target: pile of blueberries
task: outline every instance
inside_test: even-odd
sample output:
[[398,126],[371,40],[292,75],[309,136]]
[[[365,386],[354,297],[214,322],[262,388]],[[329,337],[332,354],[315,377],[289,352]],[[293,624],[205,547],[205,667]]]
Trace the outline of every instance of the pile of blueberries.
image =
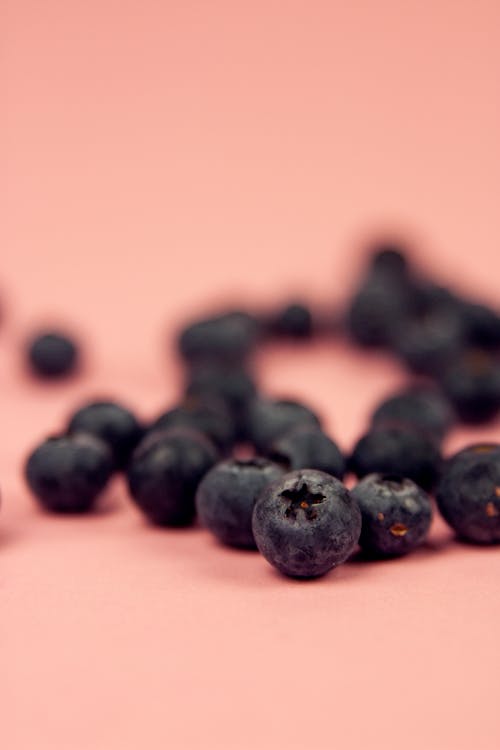
[[[44,508],[57,514],[90,512],[113,473],[125,472],[131,498],[153,525],[176,527],[191,525],[196,518],[225,545],[257,550],[283,574],[300,578],[318,577],[348,558],[359,545],[365,558],[385,558],[409,553],[426,539],[432,519],[434,495],[440,513],[461,539],[478,544],[500,543],[500,444],[473,444],[444,461],[440,445],[451,428],[460,422],[485,423],[500,412],[500,316],[489,307],[461,297],[415,273],[401,248],[387,245],[373,249],[365,274],[343,314],[330,323],[317,319],[306,305],[296,302],[268,315],[232,311],[193,322],[180,333],[177,344],[187,372],[182,401],[145,426],[123,405],[110,401],[94,401],[74,412],[62,434],[44,440],[28,457],[25,472],[30,489]],[[299,341],[326,334],[345,335],[362,347],[380,347],[399,358],[414,377],[412,384],[381,402],[372,415],[369,426],[348,458],[322,429],[320,417],[301,402],[269,399],[259,394],[249,365],[259,343],[280,339]],[[46,377],[59,377],[70,372],[78,360],[76,344],[52,333],[33,342],[28,353],[33,370]],[[348,473],[356,476],[360,481],[350,491],[342,482]]]

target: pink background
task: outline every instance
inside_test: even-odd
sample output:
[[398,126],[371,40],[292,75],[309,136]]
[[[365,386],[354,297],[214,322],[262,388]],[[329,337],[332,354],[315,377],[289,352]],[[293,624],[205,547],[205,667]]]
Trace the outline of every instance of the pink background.
[[[107,392],[123,398],[147,417],[177,397],[179,376],[168,338],[186,314],[229,298],[271,304],[297,289],[322,305],[345,298],[360,262],[359,246],[366,234],[388,228],[410,233],[420,267],[498,304],[500,221],[499,4],[493,0],[379,1],[254,0],[250,2],[133,0],[3,0],[0,21],[2,39],[1,156],[0,286],[5,314],[0,336],[1,425],[0,478],[4,503],[0,515],[0,702],[2,746],[9,750],[305,749],[417,748],[493,750],[500,746],[499,713],[500,550],[460,546],[438,521],[429,545],[405,560],[369,565],[350,563],[315,584],[281,580],[259,556],[221,549],[203,530],[168,532],[148,528],[127,501],[119,481],[107,494],[102,515],[77,521],[38,513],[24,487],[19,468],[30,445],[61,425],[67,412],[84,397]],[[270,393],[301,396],[324,414],[329,428],[347,450],[363,428],[369,407],[403,378],[400,370],[380,356],[366,357],[338,343],[322,343],[309,350],[283,347],[260,358],[261,380]],[[87,374],[76,382],[53,387],[31,383],[23,373],[19,347],[26,334],[41,321],[62,321],[87,342]],[[500,427],[451,436],[448,450],[479,434],[500,438]]]

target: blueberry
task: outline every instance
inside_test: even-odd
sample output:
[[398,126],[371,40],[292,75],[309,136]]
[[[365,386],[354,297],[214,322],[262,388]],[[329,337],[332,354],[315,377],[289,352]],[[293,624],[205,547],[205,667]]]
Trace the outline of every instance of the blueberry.
[[226,367],[219,365],[208,364],[193,368],[189,374],[185,389],[187,400],[194,399],[214,399],[222,400],[233,416],[236,426],[244,421],[247,406],[256,396],[257,390],[254,380],[251,375],[246,369],[239,367]]
[[84,406],[75,412],[70,419],[68,427],[68,433],[83,432],[92,434],[100,438],[107,443],[112,453],[114,463],[117,469],[125,468],[132,452],[142,437],[143,429],[134,414],[128,409],[116,402],[108,401],[95,401]]
[[429,385],[417,385],[409,387],[397,392],[380,403],[373,413],[371,419],[372,426],[376,427],[401,425],[409,427],[421,432],[438,441],[442,439],[454,423],[454,415],[450,403],[438,389]]
[[438,507],[443,517],[461,538],[474,543],[483,544],[500,543],[500,444],[473,444],[446,461],[436,495]]
[[435,306],[436,308],[421,315],[413,315],[406,319],[402,318],[398,325],[394,327],[391,343],[391,347],[394,352],[407,366],[411,371],[420,374],[437,375],[447,366],[450,359],[462,350],[465,343],[465,330],[460,317],[452,308]]
[[374,246],[371,250],[371,266],[374,271],[381,271],[385,273],[389,273],[393,275],[403,277],[408,272],[408,262],[406,256],[406,250],[401,245],[390,242],[385,242]]
[[57,331],[48,331],[37,334],[28,344],[27,355],[30,367],[35,374],[46,379],[63,377],[75,372],[79,363],[79,353],[77,345],[68,335]]
[[447,309],[452,311],[461,316],[461,300],[457,295],[448,288],[425,279],[418,278],[413,281],[413,297],[412,306],[416,315],[425,315],[435,310],[440,310]]
[[270,334],[279,337],[298,339],[306,339],[311,337],[313,332],[313,316],[308,306],[299,301],[290,303],[270,316],[266,326]]
[[309,578],[323,575],[335,566],[345,561],[357,544],[361,527],[361,516],[359,508],[344,485],[331,475],[315,470],[299,470],[287,474],[281,479],[267,486],[256,501],[253,514],[253,532],[258,549],[269,562],[285,575],[301,578]]
[[262,458],[245,460],[230,459],[217,464],[205,475],[198,488],[196,498],[196,509],[201,522],[222,542],[230,546],[245,548],[256,548],[252,530],[252,513],[256,499],[265,487],[282,476],[284,472],[282,468],[272,462]]
[[178,341],[178,348],[183,358],[189,363],[212,362],[231,364],[243,362],[254,349],[259,333],[259,327],[257,321],[247,313],[239,311],[231,311],[191,323],[180,334]]
[[500,459],[500,444],[493,442],[480,442],[468,445],[447,458],[444,464],[444,469],[448,470],[453,464],[464,463],[477,460],[478,456],[488,455],[491,459],[496,460]]
[[203,433],[225,454],[229,451],[235,441],[235,426],[233,418],[224,401],[215,397],[196,397],[192,396],[185,399],[180,405],[169,410],[160,415],[150,426],[149,431],[155,431],[168,429],[172,427],[187,427]]
[[284,466],[289,470],[308,469],[315,469],[332,475],[339,479],[343,478],[346,469],[345,460],[338,446],[325,434],[319,428],[307,426],[297,428],[286,433],[273,444],[269,451],[269,458]]
[[59,436],[48,438],[32,452],[27,461],[25,471],[27,482],[39,503],[47,510],[57,513],[85,513],[93,508],[100,493],[104,488],[112,473],[112,459],[108,446],[97,437],[82,433],[68,436]]
[[128,483],[131,496],[140,509],[152,523],[164,526],[185,526],[193,521],[195,514],[195,494],[200,481],[216,462],[218,457],[216,449],[206,436],[194,430],[180,427],[148,434],[139,445],[133,455],[128,470]]
[[461,311],[468,341],[471,346],[486,349],[496,349],[500,347],[500,315],[488,306],[469,301],[462,301],[461,306]]
[[500,367],[498,361],[483,352],[468,352],[455,360],[451,360],[447,369],[441,376],[440,381],[444,392],[452,404],[458,416],[463,422],[472,423],[480,423],[489,421],[497,415],[500,409]]
[[417,485],[412,480],[394,475],[372,474],[360,481],[351,492],[353,498],[358,502],[362,516],[362,527],[359,543],[363,550],[376,557],[394,556],[406,554],[422,543],[427,535],[432,518],[432,508],[429,496]]
[[362,346],[370,347],[375,346],[388,346],[394,338],[394,332],[402,318],[406,319],[412,312],[412,298],[408,291],[407,284],[396,275],[379,272],[371,275],[355,293],[350,303],[346,318],[347,329],[353,339]]
[[434,486],[438,478],[441,462],[440,452],[434,440],[407,427],[399,426],[373,428],[358,441],[349,460],[349,468],[360,478],[373,473],[393,474],[410,478],[424,489],[429,490]]
[[320,427],[320,421],[316,414],[306,406],[298,402],[289,400],[278,400],[256,399],[249,407],[247,415],[247,432],[249,439],[254,445],[259,453],[266,454],[277,440],[287,432],[296,427],[305,426]]

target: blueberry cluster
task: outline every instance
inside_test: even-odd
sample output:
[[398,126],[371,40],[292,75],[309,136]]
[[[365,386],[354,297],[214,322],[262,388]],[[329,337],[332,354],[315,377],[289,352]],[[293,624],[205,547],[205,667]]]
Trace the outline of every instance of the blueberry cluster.
[[[359,545],[366,556],[378,558],[405,555],[426,540],[434,508],[429,493],[434,493],[441,515],[463,540],[481,544],[500,543],[500,444],[477,444],[444,461],[441,451],[442,440],[457,422],[485,422],[500,411],[500,316],[486,306],[464,298],[414,273],[402,251],[395,246],[378,247],[344,314],[344,331],[362,347],[380,347],[394,355],[420,379],[386,398],[373,410],[368,427],[347,457],[322,428],[320,417],[307,405],[290,399],[272,399],[259,392],[251,367],[253,353],[260,342],[278,339],[303,341],[334,329],[299,300],[260,316],[236,309],[190,323],[178,336],[177,347],[185,368],[184,390],[178,403],[144,424],[124,405],[111,401],[95,401],[79,408],[68,420],[63,432],[44,441],[30,454],[25,468],[28,484],[43,508],[60,513],[90,512],[112,475],[124,471],[131,499],[150,522],[160,526],[187,526],[197,518],[221,543],[237,548],[256,549],[283,574],[299,578],[319,577],[348,558]],[[33,369],[44,375],[61,374],[76,358],[77,346],[54,336],[36,340],[29,351]],[[343,482],[348,473],[360,480],[350,492]]]

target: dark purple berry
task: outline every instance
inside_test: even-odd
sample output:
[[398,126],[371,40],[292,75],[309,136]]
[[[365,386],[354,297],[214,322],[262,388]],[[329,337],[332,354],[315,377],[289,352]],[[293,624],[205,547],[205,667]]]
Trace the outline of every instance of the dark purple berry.
[[252,526],[252,513],[256,499],[266,486],[281,477],[284,473],[282,468],[270,461],[262,458],[244,460],[230,459],[217,464],[205,475],[198,488],[196,496],[196,508],[201,523],[226,545],[243,548],[255,548]]
[[84,513],[93,509],[99,495],[106,485],[112,473],[112,459],[108,446],[96,436],[80,433],[75,435],[51,437],[47,439],[32,452],[27,461],[25,471],[28,484],[39,503],[46,509],[55,513]]
[[267,327],[270,334],[279,337],[295,339],[306,339],[311,337],[313,332],[313,316],[308,306],[300,302],[293,302],[271,315],[267,323]]
[[185,389],[187,402],[193,399],[210,400],[215,399],[222,400],[231,413],[236,424],[244,422],[247,406],[255,398],[257,391],[254,380],[248,371],[240,367],[225,367],[220,365],[206,364],[193,368],[189,374]]
[[289,470],[307,469],[315,469],[332,475],[341,480],[345,473],[345,460],[338,446],[325,434],[319,428],[307,426],[297,428],[286,433],[273,444],[269,451],[269,457]]
[[179,336],[178,345],[182,357],[188,362],[193,364],[205,362],[229,364],[238,364],[243,362],[254,349],[259,333],[259,326],[255,319],[247,313],[238,311],[232,311],[194,322],[185,328]]
[[102,439],[110,448],[116,469],[121,469],[125,468],[134,449],[143,435],[143,429],[134,414],[128,409],[117,402],[107,401],[95,401],[84,406],[74,413],[70,420],[68,427],[68,433],[84,432],[92,434]]
[[256,399],[249,407],[247,415],[247,432],[249,440],[253,443],[259,453],[266,454],[275,442],[286,433],[295,428],[305,426],[320,428],[320,420],[314,412],[302,403],[289,400],[278,400]]
[[404,389],[383,400],[374,411],[371,418],[371,422],[373,427],[394,426],[406,426],[416,431],[421,432],[438,441],[442,440],[454,423],[455,417],[449,402],[443,394],[436,388],[430,385],[416,385]]
[[442,375],[440,381],[444,392],[452,404],[460,420],[469,423],[483,423],[495,418],[500,409],[500,366],[497,360],[482,352],[470,352],[457,359],[450,362],[447,369]]
[[400,426],[373,428],[358,441],[349,460],[349,469],[360,478],[373,473],[389,474],[407,477],[411,479],[424,489],[429,490],[435,485],[439,475],[441,460],[440,452],[434,440],[409,428]]
[[401,319],[399,325],[395,326],[391,343],[391,347],[394,352],[407,366],[411,371],[420,374],[437,375],[448,365],[450,358],[455,356],[462,350],[465,343],[465,333],[462,321],[453,309],[446,307],[438,307],[421,315],[414,315],[406,319]]
[[128,470],[128,484],[132,498],[149,520],[155,524],[165,526],[185,526],[193,521],[195,514],[195,494],[201,479],[217,461],[217,452],[212,443],[202,434],[186,428],[178,428],[147,435],[139,445],[133,455]]
[[353,339],[362,346],[388,346],[393,340],[401,319],[407,319],[412,312],[412,300],[406,284],[396,275],[379,272],[371,275],[354,294],[349,306],[346,323],[348,331]]
[[418,316],[424,316],[431,313],[436,310],[450,310],[456,314],[461,315],[460,310],[461,300],[448,288],[420,278],[413,281],[413,294],[412,305],[414,313]]
[[203,433],[213,442],[220,451],[227,453],[231,448],[235,439],[235,426],[233,417],[224,401],[215,397],[192,396],[187,398],[179,405],[161,414],[149,427],[149,431],[161,431],[175,427],[186,427]]
[[411,480],[393,475],[373,474],[361,480],[351,492],[352,496],[358,503],[362,516],[362,527],[359,543],[363,550],[373,556],[378,557],[394,556],[406,554],[423,542],[428,533],[432,518],[432,508],[429,496]]
[[30,366],[34,374],[43,378],[51,379],[61,378],[75,372],[79,363],[79,352],[76,343],[66,334],[56,331],[48,331],[37,334],[28,345],[27,355]]
[[309,578],[323,575],[335,566],[345,561],[357,544],[361,527],[361,514],[358,506],[342,483],[330,475],[314,470],[300,470],[287,474],[279,480],[266,487],[256,502],[253,514],[253,533],[258,548],[270,564],[286,575],[301,578]]
[[385,242],[374,246],[371,250],[371,262],[372,270],[378,272],[382,272],[401,277],[405,276],[408,271],[408,262],[406,256],[406,251],[401,245],[389,242]]
[[500,445],[487,443],[472,445],[456,454],[446,461],[436,495],[438,507],[443,517],[462,539],[479,544],[492,544],[500,542]]
[[468,301],[463,301],[461,305],[461,312],[468,341],[472,347],[487,349],[496,349],[500,348],[500,315],[488,306]]

